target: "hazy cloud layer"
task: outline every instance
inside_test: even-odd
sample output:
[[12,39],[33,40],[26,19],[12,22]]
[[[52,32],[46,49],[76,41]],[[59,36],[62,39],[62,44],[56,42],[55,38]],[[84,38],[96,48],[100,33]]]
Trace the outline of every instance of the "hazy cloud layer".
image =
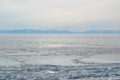
[[71,30],[75,30],[80,31],[80,30],[99,29],[120,29],[120,0],[0,0],[0,29],[54,29]]

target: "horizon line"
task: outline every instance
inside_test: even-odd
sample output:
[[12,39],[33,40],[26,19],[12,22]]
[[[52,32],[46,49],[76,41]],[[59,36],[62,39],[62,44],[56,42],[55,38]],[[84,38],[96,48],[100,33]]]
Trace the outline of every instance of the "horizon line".
[[0,30],[0,34],[120,34],[120,30],[93,30],[79,31],[80,32],[76,31],[62,30],[44,30],[30,29],[14,29],[10,30]]

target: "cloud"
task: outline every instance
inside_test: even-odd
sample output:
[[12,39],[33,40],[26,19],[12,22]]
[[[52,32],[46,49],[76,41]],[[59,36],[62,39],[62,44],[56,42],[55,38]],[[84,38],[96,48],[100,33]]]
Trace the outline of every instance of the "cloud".
[[[120,5],[120,0],[0,0],[0,29],[11,29],[15,28],[17,29],[21,28],[44,29],[62,29],[77,30],[96,29],[115,29],[120,27],[120,9],[119,11]],[[116,25],[118,26],[115,26]]]

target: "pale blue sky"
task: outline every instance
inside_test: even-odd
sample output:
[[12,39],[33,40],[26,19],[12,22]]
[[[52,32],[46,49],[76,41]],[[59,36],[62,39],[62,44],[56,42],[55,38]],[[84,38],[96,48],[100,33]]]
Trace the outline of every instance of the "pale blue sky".
[[59,30],[69,30],[73,31],[92,30],[104,30],[102,29],[109,30],[120,30],[120,0],[0,0],[0,29],[39,29],[46,30],[50,29]]

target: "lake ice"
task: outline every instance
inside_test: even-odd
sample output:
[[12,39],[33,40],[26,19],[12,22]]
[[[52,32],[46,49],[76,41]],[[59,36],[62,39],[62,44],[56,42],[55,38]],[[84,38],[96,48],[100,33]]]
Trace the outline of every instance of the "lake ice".
[[[89,75],[91,79],[91,80],[98,79],[102,78],[103,80],[106,79],[120,79],[120,74],[118,71],[110,72],[109,77],[104,76],[98,77],[93,77],[97,74],[99,75],[103,72],[96,73],[95,74],[90,76],[89,71],[88,73],[86,69],[83,68],[98,68],[97,71],[98,69],[102,70],[101,66],[104,68],[112,68],[117,67],[117,69],[120,68],[120,43],[120,36],[118,35],[0,35],[0,63],[1,71],[0,75],[4,78],[2,75],[4,71],[2,71],[3,67],[6,69],[9,68],[13,68],[12,70],[14,71],[14,67],[19,66],[20,66],[21,69],[23,65],[25,69],[26,68],[30,67],[28,65],[34,66],[35,64],[35,69],[38,64],[38,66],[47,65],[54,65],[62,70],[60,70],[60,71],[68,69],[70,72],[69,74],[74,75],[71,73],[72,69],[75,68],[76,72],[73,72],[76,77],[67,78],[67,76],[61,77],[61,74],[51,70],[47,69],[44,69],[47,71],[45,74],[43,69],[43,74],[41,74],[41,70],[40,73],[41,75],[45,75],[49,74],[49,76],[55,74],[59,75],[56,79],[52,79],[54,80],[58,79],[59,80],[63,80],[64,77],[66,80],[82,79],[89,80],[86,75]],[[79,66],[83,66],[79,68],[82,69],[84,70],[82,71],[86,71],[84,77],[79,77],[82,76],[77,74],[79,67]],[[40,80],[46,80],[45,76]],[[114,72],[117,76],[112,76]],[[68,73],[64,72],[64,76],[65,75]],[[34,72],[30,74],[35,74],[35,72],[33,71]],[[34,67],[31,67],[33,70],[34,70]],[[71,69],[70,66],[73,66]],[[92,72],[95,70],[91,70]],[[62,67],[62,68],[60,67],[61,65]],[[52,68],[50,67],[49,67],[50,69]],[[37,77],[36,75],[35,79]],[[18,77],[15,78],[18,79]],[[69,67],[67,68],[64,67]],[[56,77],[55,75],[53,76]]]

